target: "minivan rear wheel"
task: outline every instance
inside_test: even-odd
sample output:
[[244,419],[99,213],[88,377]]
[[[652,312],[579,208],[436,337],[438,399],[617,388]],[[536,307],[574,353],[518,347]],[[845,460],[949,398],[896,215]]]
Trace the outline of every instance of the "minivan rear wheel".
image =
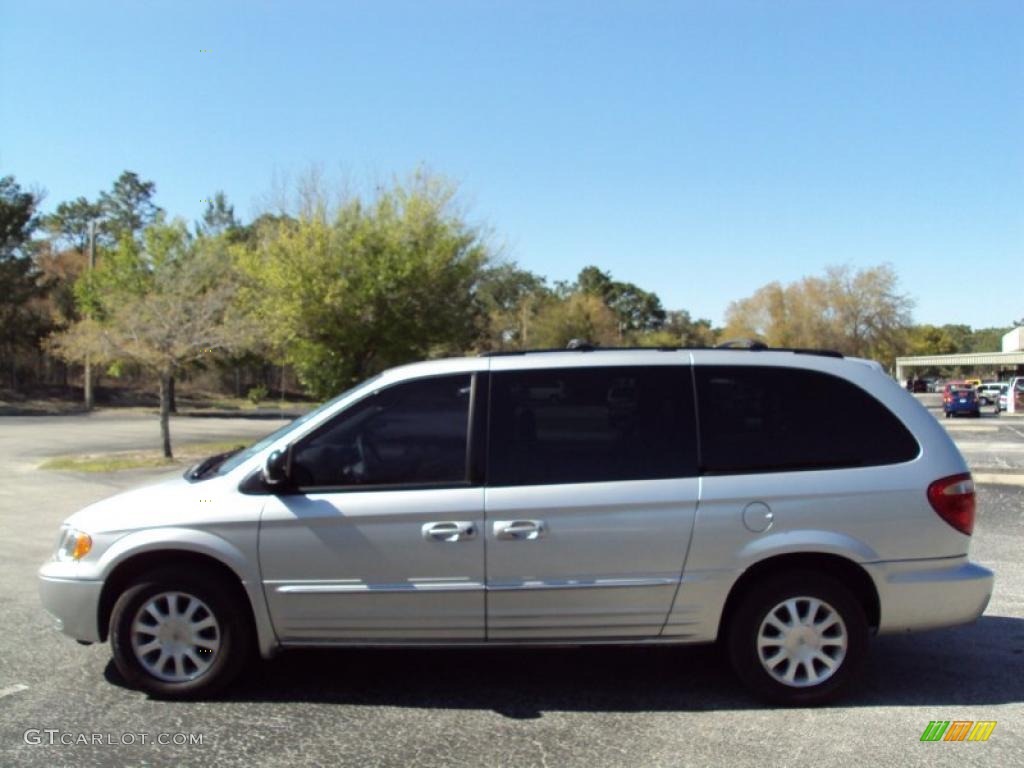
[[824,703],[835,697],[859,671],[867,650],[869,631],[863,607],[847,588],[826,573],[794,572],[776,577],[755,587],[742,598],[730,624],[728,642],[731,661],[739,677],[761,698],[776,703],[791,705],[812,705]]
[[231,681],[242,669],[249,656],[252,644],[251,629],[231,594],[215,573],[203,571],[186,573],[171,569],[163,569],[145,575],[121,594],[112,611],[110,627],[111,642],[115,664],[129,684],[160,698],[195,698],[214,694]]

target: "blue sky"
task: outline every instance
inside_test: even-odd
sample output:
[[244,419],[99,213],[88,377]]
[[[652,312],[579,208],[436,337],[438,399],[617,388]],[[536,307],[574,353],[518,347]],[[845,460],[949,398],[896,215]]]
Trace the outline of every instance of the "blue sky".
[[246,219],[271,190],[273,176],[294,178],[315,163],[330,177],[361,184],[426,166],[458,181],[472,218],[489,225],[512,259],[552,279],[569,279],[591,262],[659,294],[666,305],[720,322],[728,303],[773,280],[791,281],[834,264],[893,264],[916,304],[918,322],[1005,325],[1024,314],[1024,2],[863,1],[559,2],[460,0],[400,2],[136,2],[64,3],[0,0],[0,172],[47,190],[46,208],[81,194],[93,198],[126,168],[158,183],[158,203],[171,213],[195,220],[212,192],[222,188]]

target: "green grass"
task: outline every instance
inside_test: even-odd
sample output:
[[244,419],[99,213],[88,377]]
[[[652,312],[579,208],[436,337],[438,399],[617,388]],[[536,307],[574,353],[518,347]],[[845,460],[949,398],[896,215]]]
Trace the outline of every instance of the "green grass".
[[174,459],[166,459],[159,450],[145,451],[128,451],[59,456],[46,460],[40,465],[39,469],[83,472],[92,473],[104,473],[143,468],[170,468],[191,464],[205,457],[230,450],[242,445],[248,445],[252,440],[241,439],[232,441],[187,444],[173,447]]

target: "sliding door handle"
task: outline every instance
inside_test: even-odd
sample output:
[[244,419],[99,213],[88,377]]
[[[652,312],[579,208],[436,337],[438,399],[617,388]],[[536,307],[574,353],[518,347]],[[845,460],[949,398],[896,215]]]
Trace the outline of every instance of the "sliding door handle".
[[515,540],[532,541],[543,537],[547,530],[544,522],[540,520],[515,520],[513,521],[496,521],[493,526],[494,536],[500,540]]

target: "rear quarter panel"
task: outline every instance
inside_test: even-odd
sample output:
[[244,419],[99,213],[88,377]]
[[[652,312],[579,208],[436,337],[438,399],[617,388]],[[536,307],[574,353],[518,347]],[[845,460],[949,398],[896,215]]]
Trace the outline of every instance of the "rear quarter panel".
[[[840,376],[868,391],[905,424],[921,446],[919,456],[908,462],[886,466],[702,477],[698,509],[683,581],[664,634],[692,635],[696,639],[711,639],[729,589],[747,568],[774,556],[799,552],[836,554],[858,563],[958,557],[966,554],[970,539],[942,521],[926,499],[927,486],[936,479],[968,471],[964,460],[943,427],[910,393],[872,365],[856,361],[798,355],[758,353],[756,364],[801,367]],[[694,365],[753,365],[750,352],[714,352],[694,353]],[[769,506],[774,520],[764,532],[750,531],[743,523],[743,510],[754,501]]]

